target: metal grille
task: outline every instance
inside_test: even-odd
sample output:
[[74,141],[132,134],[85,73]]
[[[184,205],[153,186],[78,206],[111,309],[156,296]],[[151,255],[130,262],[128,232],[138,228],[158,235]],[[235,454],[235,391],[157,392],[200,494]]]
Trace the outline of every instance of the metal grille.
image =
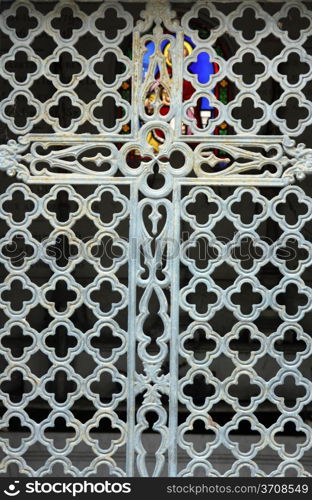
[[[4,225],[0,247],[3,282],[0,288],[3,327],[0,334],[3,372],[0,379],[2,474],[91,476],[95,475],[252,476],[310,475],[308,459],[311,446],[311,329],[309,325],[312,298],[310,285],[311,251],[310,222],[312,207],[307,187],[312,151],[296,139],[306,141],[311,127],[311,5],[307,2],[198,2],[185,9],[183,2],[150,1],[145,4],[128,2],[1,2],[1,124],[0,169],[15,179],[4,176],[0,213]],[[190,67],[201,59],[213,68],[204,81]]]

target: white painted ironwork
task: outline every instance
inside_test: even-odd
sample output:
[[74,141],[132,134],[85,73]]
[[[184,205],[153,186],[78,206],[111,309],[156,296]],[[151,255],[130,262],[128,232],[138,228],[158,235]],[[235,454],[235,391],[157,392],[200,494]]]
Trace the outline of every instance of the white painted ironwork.
[[[1,444],[5,456],[1,469],[5,474],[9,464],[16,464],[20,472],[30,475],[47,475],[60,463],[66,474],[87,476],[97,474],[102,466],[109,475],[217,475],[237,476],[247,469],[251,475],[287,475],[291,468],[300,476],[310,475],[302,466],[302,457],[311,447],[311,428],[299,414],[311,401],[311,381],[301,372],[301,364],[312,355],[311,332],[305,332],[300,322],[311,309],[312,293],[301,274],[310,265],[311,247],[301,230],[311,217],[311,200],[294,181],[303,181],[312,168],[312,149],[295,140],[311,124],[312,106],[305,89],[311,74],[312,59],[304,47],[311,32],[312,16],[309,6],[297,0],[266,9],[266,2],[243,1],[225,13],[220,2],[197,1],[181,16],[165,1],[147,2],[137,22],[127,3],[103,2],[86,9],[81,2],[57,2],[46,9],[27,0],[9,2],[1,15],[1,30],[12,46],[0,59],[3,77],[12,88],[0,104],[0,117],[9,138],[0,148],[0,169],[16,179],[2,196],[0,214],[10,228],[0,243],[0,258],[8,274],[0,288],[6,323],[0,334],[1,342],[17,327],[31,342],[17,357],[2,343],[7,365],[0,379],[0,397],[6,409],[1,425],[4,430],[14,416],[29,432],[16,447],[5,437]],[[208,54],[216,70],[204,84],[188,69],[201,53]],[[307,254],[293,269],[279,251],[290,239]],[[290,453],[277,437],[289,423],[304,436]],[[60,447],[47,431],[59,417],[73,433]],[[233,435],[244,420],[260,438],[246,449]],[[28,314],[40,305],[52,320],[42,332],[29,325]],[[267,428],[257,419],[256,412],[267,400],[281,416]],[[290,361],[279,348],[290,331],[304,347]],[[40,442],[50,455],[38,468],[27,464],[27,451]],[[212,327],[214,315],[225,310],[236,320],[224,336]],[[78,467],[72,460],[73,449],[83,442],[95,455],[85,467]],[[235,411],[234,417],[221,426],[209,414],[223,401]],[[38,397],[50,407],[50,414],[39,423],[26,411]],[[94,314],[94,325],[83,331],[75,325],[75,312],[85,306]],[[49,340],[60,330],[74,340],[66,354],[61,356]],[[259,347],[243,358],[234,347],[244,330]],[[198,264],[191,251],[200,239],[214,249],[214,257]],[[45,374],[33,374],[27,362],[39,351],[51,362]],[[234,252],[245,239],[258,249],[249,267]],[[214,453],[223,446],[232,455],[232,464],[222,475],[215,464]],[[198,99],[207,98],[213,110],[200,128],[194,117]],[[272,470],[260,470],[257,457],[269,446],[279,459]],[[96,347],[96,340],[105,329],[118,341],[108,356]],[[281,272],[281,280],[269,287],[258,274],[268,262]],[[199,331],[213,347],[199,359],[189,346]],[[256,321],[270,311],[281,323],[269,335],[258,328]],[[75,403],[84,398],[93,405],[94,414],[84,422],[75,417]],[[52,228],[47,238],[38,243],[31,224],[41,216]],[[31,267],[40,260],[48,266],[51,275],[44,284],[32,279]],[[226,357],[234,365],[230,376],[216,376],[211,364]],[[280,209],[292,196],[304,209],[290,221]],[[218,39],[234,36],[237,47],[227,58],[217,50]],[[216,277],[217,268],[226,263],[236,275],[224,289]],[[281,235],[269,242],[259,229],[271,219],[280,227]],[[271,35],[283,46],[274,58],[258,46]],[[265,100],[262,87],[271,78],[281,85],[279,97]],[[84,377],[74,358],[86,352],[96,366]],[[74,273],[84,261],[92,266],[96,276],[85,284]],[[216,236],[216,227],[225,220],[234,227],[234,236],[225,241]],[[262,359],[269,356],[278,367],[269,379],[258,370]],[[233,97],[224,103],[215,94],[217,84],[233,85]],[[83,218],[96,228],[87,240],[78,234],[75,225]],[[95,430],[105,420],[115,431],[104,445]],[[147,461],[146,431],[157,435],[152,465]],[[65,264],[54,251],[58,242],[65,240],[72,250]],[[187,434],[197,424],[202,425],[204,446],[190,441]],[[45,100],[35,87],[39,79],[49,80],[53,94]],[[253,76],[243,73],[246,55],[262,66]],[[37,48],[42,34],[48,35],[53,49],[44,57]],[[16,399],[10,383],[15,377],[25,380],[21,397]],[[56,200],[65,199],[71,205],[67,218],[59,215]],[[108,239],[117,250],[108,266],[103,257]],[[147,42],[153,42],[154,48],[143,77],[143,62]],[[27,62],[24,76],[19,75],[15,61],[22,53]],[[16,196],[25,200],[25,211],[17,216],[13,208]],[[291,382],[302,389],[292,404],[287,387]],[[195,28],[197,19],[207,20],[206,38]],[[80,85],[88,78],[95,93],[87,97]],[[63,74],[57,69],[65,57],[73,74]],[[187,80],[195,91],[186,100],[182,90]],[[22,239],[24,246],[17,259],[9,254]],[[97,40],[96,50],[86,49],[87,35]],[[155,332],[146,328],[151,315],[157,318]],[[296,76],[287,62],[292,56],[298,61]],[[246,222],[243,211],[256,204],[257,208]],[[193,51],[185,52],[185,35],[193,41]],[[183,226],[190,228],[189,238],[182,242]],[[237,386],[246,390],[246,401],[237,395]],[[268,121],[279,133],[265,133]],[[18,28],[18,17],[25,16],[24,30]],[[168,97],[166,113],[162,111],[164,91]],[[69,297],[64,305],[57,300],[60,293]],[[214,135],[225,124],[228,135]],[[16,289],[23,300],[11,302]],[[127,237],[119,232],[122,225],[129,227]],[[168,57],[163,51],[163,41],[170,47]],[[300,19],[289,28],[290,16]],[[249,16],[248,32],[244,26],[244,16]],[[121,314],[128,318],[126,327],[120,320]],[[181,449],[187,460],[177,460]],[[126,418],[121,417],[120,407],[126,408]],[[273,189],[268,197],[261,187]],[[127,280],[119,271],[127,267]],[[185,421],[178,423],[179,410]],[[195,396],[203,390],[207,397]],[[126,460],[119,459],[125,450]]]

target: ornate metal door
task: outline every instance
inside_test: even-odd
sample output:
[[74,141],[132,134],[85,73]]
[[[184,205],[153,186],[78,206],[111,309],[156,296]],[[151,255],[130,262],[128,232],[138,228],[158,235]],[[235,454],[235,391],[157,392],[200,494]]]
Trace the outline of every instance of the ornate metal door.
[[312,164],[312,151],[297,141],[311,125],[311,5],[307,2],[199,2],[192,4],[157,2],[37,2],[23,1],[1,2],[1,115],[3,144],[0,148],[0,169],[13,178],[2,195],[0,215],[7,230],[0,243],[2,271],[1,302],[3,372],[1,378],[3,472],[36,475],[59,474],[132,476],[249,475],[310,475],[304,460],[312,444],[309,415],[311,400],[311,330],[308,323],[312,299],[309,278],[311,247],[309,228],[312,206],[305,189]]

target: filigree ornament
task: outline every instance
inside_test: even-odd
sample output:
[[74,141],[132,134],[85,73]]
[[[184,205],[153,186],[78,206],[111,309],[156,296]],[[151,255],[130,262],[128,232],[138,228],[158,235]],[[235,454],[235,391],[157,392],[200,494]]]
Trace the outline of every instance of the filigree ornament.
[[23,166],[19,162],[22,158],[21,153],[27,148],[11,138],[6,145],[4,144],[0,145],[0,169],[7,172],[8,175],[11,176],[17,175],[19,178],[19,173],[23,172]]
[[284,172],[283,177],[288,178],[290,183],[296,180],[300,181],[304,180],[307,174],[311,173],[312,163],[312,148],[306,148],[305,144],[299,143],[298,145],[293,141],[286,138],[284,142],[285,153],[290,157],[287,161],[287,157],[284,158],[284,163],[289,162],[290,167]]
[[[139,178],[144,192],[149,197],[162,197],[172,190],[175,179],[188,175],[192,169],[203,184],[217,185],[221,182],[230,185],[267,185],[284,186],[303,179],[311,172],[312,158],[311,150],[301,143],[297,145],[287,136],[270,139],[256,138],[252,140],[239,138],[223,139],[222,143],[216,139],[207,137],[203,140],[203,131],[199,131],[198,141],[202,143],[193,150],[186,144],[174,140],[169,125],[156,121],[142,127],[140,133],[141,141],[124,144],[120,154],[112,143],[89,141],[87,145],[73,137],[66,141],[60,139],[55,141],[51,135],[47,140],[41,138],[40,142],[32,142],[31,153],[22,154],[30,143],[27,137],[19,139],[19,143],[11,139],[6,145],[0,146],[0,167],[10,175],[29,183],[47,182],[52,184],[56,182],[63,183],[68,179],[72,184],[87,182],[96,185],[100,176],[104,180],[117,171],[117,165],[126,176]],[[160,152],[156,153],[148,142],[148,136],[152,130],[164,130],[165,140]],[[147,182],[147,177],[152,174],[156,163],[165,181],[163,188],[152,189]],[[180,151],[185,159],[183,166],[175,168],[167,158]],[[57,150],[42,154],[38,147],[46,148],[56,142],[67,146],[62,150]],[[134,153],[134,159],[140,164],[136,169],[127,165],[127,155]],[[105,155],[100,152],[95,156],[88,156],[88,151],[96,148],[103,148]],[[221,158],[215,155],[216,147],[222,147],[227,156]],[[54,173],[52,169],[61,168],[67,173]],[[79,126],[73,122],[68,127]],[[253,150],[263,148],[263,153]],[[106,153],[107,148],[111,150],[111,155]],[[100,170],[101,165],[105,165],[105,170]],[[51,120],[56,123],[57,118]],[[206,166],[210,169],[207,173]],[[186,185],[188,180],[184,178]]]
[[153,426],[153,430],[160,436],[160,443],[155,453],[155,464],[154,469],[151,475],[153,477],[159,476],[165,463],[165,453],[168,448],[168,428],[166,427],[167,415],[165,410],[163,407],[154,405],[148,405],[139,409],[138,414],[138,419],[140,423],[136,426],[136,433],[135,446],[137,453],[137,466],[142,472],[142,476],[149,476],[146,460],[147,452],[142,441],[142,433],[147,429],[149,425],[146,419],[146,414],[151,411],[157,415],[157,419]]

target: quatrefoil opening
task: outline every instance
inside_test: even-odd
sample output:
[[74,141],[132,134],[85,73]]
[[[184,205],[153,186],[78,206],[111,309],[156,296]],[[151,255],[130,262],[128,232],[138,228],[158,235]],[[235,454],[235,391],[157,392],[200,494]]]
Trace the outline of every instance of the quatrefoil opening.
[[29,377],[29,375],[24,368],[15,367],[11,367],[3,374],[2,379],[0,383],[0,388],[4,396],[4,397],[8,399],[10,405],[19,407],[25,403],[34,393],[36,389],[35,387],[34,380]]
[[254,411],[257,407],[264,399],[266,395],[264,388],[264,381],[257,376],[254,370],[237,368],[228,379],[224,380],[224,390],[229,400],[238,408],[242,411]]
[[43,208],[53,226],[57,228],[66,226],[71,227],[82,216],[83,208],[83,199],[75,190],[72,186],[53,186],[49,194],[45,196],[43,203]]
[[35,307],[38,301],[37,288],[35,284],[30,281],[27,275],[11,274],[8,277],[0,287],[0,294],[2,301],[1,307],[6,309],[6,313],[14,317],[19,317],[27,315],[31,308]]
[[187,407],[192,411],[197,410],[203,410],[208,411],[219,397],[219,392],[218,381],[213,376],[210,371],[203,371],[199,369],[195,371],[188,372],[187,376],[182,379],[180,388],[181,396],[186,403]]
[[27,185],[19,184],[12,184],[2,197],[0,208],[2,216],[7,219],[14,228],[17,226],[29,226],[33,219],[37,216],[38,208],[38,198],[31,191]]
[[32,238],[31,234],[27,229],[19,230],[12,229],[7,233],[6,237],[0,240],[0,260],[5,266],[9,272],[22,271],[27,271],[30,267],[38,258],[38,242]]
[[15,410],[10,409],[4,414],[1,420],[1,430],[8,432],[8,438],[4,437],[2,439],[2,448],[8,455],[16,453],[17,454],[24,452],[34,442],[35,428],[33,422],[31,422],[24,410],[17,409]]
[[269,343],[269,348],[274,354],[279,363],[282,368],[286,365],[297,367],[302,363],[302,360],[310,356],[310,337],[305,333],[300,325],[295,323],[290,325],[282,323],[275,333],[270,336]]
[[114,412],[112,414],[101,409],[88,425],[86,431],[91,442],[95,444],[96,449],[102,454],[115,453],[118,449],[124,443],[126,435],[126,431],[124,423],[122,422]]
[[21,4],[23,5],[13,4],[12,9],[9,10],[4,16],[5,25],[4,26],[5,31],[9,33],[14,30],[16,37],[22,41],[29,41],[34,35],[39,25],[42,20],[42,18],[38,11],[32,10],[30,13],[29,6],[24,2]]
[[[191,457],[204,457],[206,458],[220,445],[221,437],[218,431],[218,425],[212,419],[209,414],[203,415],[190,415],[187,419],[185,423],[181,425],[180,429],[181,443],[182,448],[184,448]],[[205,439],[201,439],[204,434]]]
[[91,304],[94,305],[94,312],[99,318],[104,317],[113,317],[122,309],[127,305],[127,288],[119,282],[115,276],[112,277],[108,276],[107,277],[99,275],[94,282],[90,284],[86,290],[86,292]]
[[253,417],[241,415],[238,412],[234,417],[230,424],[225,426],[225,435],[231,449],[235,456],[239,459],[243,457],[250,459],[254,458],[259,451],[264,448],[266,444],[265,441],[266,429]]
[[0,340],[5,356],[8,360],[10,362],[18,360],[25,362],[28,360],[31,355],[36,344],[36,337],[34,332],[27,323],[25,319],[18,321],[15,318],[8,321],[0,332]]
[[205,323],[193,322],[181,336],[180,341],[180,347],[181,355],[187,359],[190,366],[202,364],[206,366],[211,363],[213,359],[217,357],[220,353],[221,344],[219,335],[212,330],[210,326]]
[[66,369],[58,366],[58,367],[52,369],[42,380],[42,386],[46,396],[47,397],[52,399],[56,407],[65,406],[72,403],[74,398],[78,394],[80,390],[79,385],[80,380],[77,378],[77,374],[74,373],[71,367]]
[[235,316],[240,320],[253,320],[257,318],[263,310],[267,307],[269,298],[268,297],[267,289],[260,284],[256,277],[250,278],[241,276],[236,279],[234,284],[226,290],[226,295],[227,307],[234,312]]
[[97,405],[101,408],[115,409],[118,404],[124,398],[126,389],[125,377],[119,373],[115,367],[108,366],[104,367],[98,367],[93,374],[86,379],[86,384],[87,392],[92,398],[96,398]]
[[122,330],[114,320],[110,319],[105,320],[101,319],[94,325],[94,327],[86,333],[86,342],[89,348],[94,354],[100,363],[104,362],[112,362],[117,360],[127,349],[126,332]]
[[189,284],[181,290],[181,304],[184,310],[188,311],[191,317],[196,320],[208,320],[213,317],[217,310],[221,308],[223,300],[221,291],[209,278],[197,278],[193,277]]
[[41,300],[42,305],[48,308],[53,316],[60,317],[65,314],[68,315],[72,314],[77,307],[81,304],[83,298],[80,285],[74,281],[71,275],[59,275],[55,274],[52,279],[41,288],[42,291]]
[[[285,415],[282,415],[278,420],[274,429],[270,434],[272,441],[278,450],[280,455],[286,460],[293,459],[299,459],[304,451],[308,450],[310,447],[310,427],[303,423],[302,419],[299,417],[293,417]],[[292,435],[291,439],[288,438]]]
[[[49,421],[41,425],[40,430],[42,440],[54,454],[66,454],[70,453],[78,441],[79,433],[80,429],[76,422],[73,422],[71,418],[63,413],[56,411],[49,415]],[[62,432],[58,431],[62,428]]]
[[308,401],[310,397],[310,382],[302,377],[296,369],[296,371],[292,371],[286,368],[280,370],[274,379],[272,379],[270,386],[270,394],[272,399],[277,406],[284,413],[299,413],[303,407]]
[[75,328],[72,322],[67,319],[55,319],[50,324],[41,334],[40,339],[40,347],[42,351],[48,354],[50,359],[56,362],[68,363],[83,350],[84,344],[83,338],[81,332]]

